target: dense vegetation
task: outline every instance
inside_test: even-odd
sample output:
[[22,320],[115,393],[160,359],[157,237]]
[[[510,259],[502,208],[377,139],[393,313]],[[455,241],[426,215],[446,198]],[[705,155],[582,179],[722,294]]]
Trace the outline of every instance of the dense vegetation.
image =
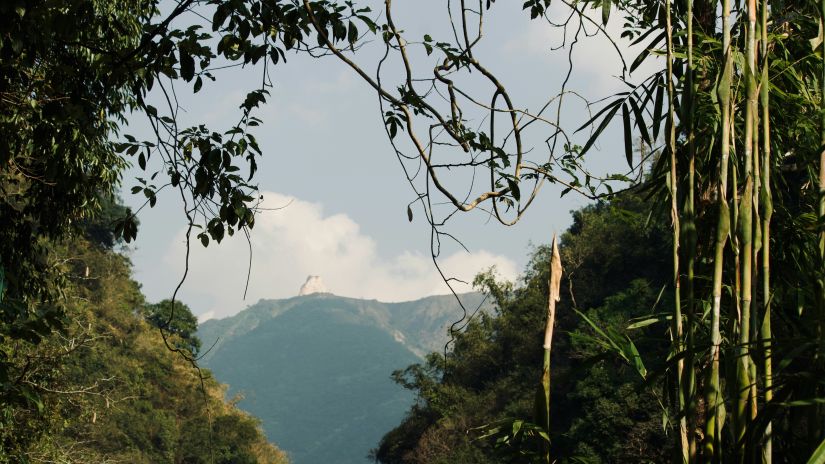
[[[663,427],[663,413],[658,392],[644,385],[638,372],[617,357],[607,355],[590,327],[574,310],[579,309],[598,326],[621,335],[631,335],[646,358],[667,353],[666,327],[656,326],[627,331],[630,319],[655,314],[667,303],[658,299],[667,278],[667,227],[659,220],[648,223],[644,205],[633,196],[595,205],[574,213],[574,223],[562,237],[561,252],[566,271],[556,325],[560,333],[553,346],[552,417],[552,454],[566,463],[574,456],[589,462],[664,462],[674,445],[668,438],[674,424]],[[535,388],[539,380],[542,352],[541,342],[547,306],[549,248],[538,247],[519,285],[497,282],[492,274],[480,275],[476,282],[490,292],[499,307],[496,313],[480,314],[458,335],[445,363],[444,354],[432,353],[425,364],[416,364],[394,374],[397,381],[417,393],[417,402],[401,425],[386,435],[374,455],[383,463],[426,463],[527,461],[523,454],[536,443],[528,443],[524,448],[496,447],[493,439],[482,439],[484,425],[511,418],[533,419]]]
[[[667,462],[678,452],[679,406],[666,373],[678,361],[670,356],[670,328],[668,282],[669,227],[661,214],[651,209],[652,203],[639,195],[627,194],[575,211],[573,224],[561,237],[561,257],[566,266],[555,326],[560,333],[554,340],[552,359],[550,454],[559,462]],[[393,373],[397,382],[415,392],[417,400],[402,423],[388,433],[373,452],[377,461],[387,464],[541,462],[539,437],[532,433],[543,348],[540,343],[545,324],[549,276],[550,248],[544,245],[536,249],[519,284],[500,282],[490,273],[480,275],[475,282],[493,297],[499,309],[493,313],[481,313],[457,334],[446,360],[440,352],[430,354],[424,362]],[[774,422],[774,452],[785,462],[805,462],[811,453],[798,443],[817,440],[809,435],[811,422],[823,418],[799,410],[809,403],[802,401],[771,411]],[[797,380],[811,381],[810,367],[802,354],[810,346],[805,343],[780,352],[783,360],[782,380],[786,388],[805,388]],[[786,316],[773,327],[778,343],[796,343],[808,336],[793,318]],[[706,305],[703,319],[707,322],[710,307]]]
[[[205,370],[199,371],[165,346],[156,325],[171,322],[176,328],[196,323],[189,309],[179,303],[174,314],[160,320],[157,309],[169,308],[169,304],[147,305],[137,283],[131,279],[129,259],[108,247],[112,242],[96,240],[102,223],[86,224],[88,233],[50,246],[50,255],[68,281],[63,288],[61,325],[65,328],[37,340],[2,339],[0,349],[9,365],[7,382],[20,387],[4,391],[4,400],[0,405],[0,462],[21,463],[25,462],[236,463],[287,463],[285,455],[268,443],[260,430],[258,421],[224,401],[225,390]],[[173,331],[169,338],[171,343],[189,348],[198,346],[193,327],[192,332]],[[8,402],[8,394],[23,390],[25,397]]]

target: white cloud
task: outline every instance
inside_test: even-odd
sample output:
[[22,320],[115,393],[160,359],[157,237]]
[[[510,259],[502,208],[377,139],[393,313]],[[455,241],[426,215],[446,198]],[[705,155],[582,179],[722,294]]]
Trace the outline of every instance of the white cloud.
[[[242,300],[249,262],[249,243],[237,234],[217,246],[212,245],[204,249],[193,239],[189,273],[180,298],[201,315],[200,319],[229,316],[261,298],[281,298],[294,296],[308,275],[320,275],[331,292],[339,295],[388,301],[403,301],[434,294],[443,294],[449,291],[436,270],[428,254],[415,251],[407,251],[390,258],[379,256],[375,239],[364,234],[357,223],[345,214],[324,215],[322,205],[271,192],[264,192],[263,208],[285,208],[262,213],[257,219],[251,238],[251,275],[246,301]],[[471,282],[475,274],[494,265],[503,278],[514,280],[517,272],[515,263],[510,259],[481,250],[470,253],[456,252],[439,260],[446,275]],[[184,253],[182,230],[164,257],[164,272],[173,272],[170,279],[182,272]],[[470,286],[456,284],[456,291],[470,291]],[[174,279],[166,283],[172,289]]]

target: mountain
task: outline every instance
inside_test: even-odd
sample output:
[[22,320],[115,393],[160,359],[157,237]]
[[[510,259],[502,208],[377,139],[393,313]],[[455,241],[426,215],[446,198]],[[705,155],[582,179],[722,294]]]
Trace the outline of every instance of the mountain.
[[[229,396],[241,394],[238,406],[261,419],[263,428],[269,439],[289,453],[294,464],[339,463],[361,464],[367,462],[367,455],[385,433],[399,423],[414,400],[412,394],[394,383],[390,377],[393,371],[421,361],[426,353],[442,350],[447,340],[447,328],[464,314],[453,296],[435,296],[402,303],[390,303],[341,297],[326,293],[313,294],[280,300],[262,300],[232,317],[204,322],[197,333],[206,352],[201,363],[210,369],[218,381],[229,385]],[[471,293],[460,296],[469,312],[483,304],[483,296]]]

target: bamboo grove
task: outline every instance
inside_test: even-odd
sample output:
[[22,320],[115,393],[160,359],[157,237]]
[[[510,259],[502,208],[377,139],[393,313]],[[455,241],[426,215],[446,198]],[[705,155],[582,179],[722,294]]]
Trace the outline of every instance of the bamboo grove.
[[[655,4],[641,3],[623,7],[643,29],[639,41],[653,35],[652,48],[660,47],[666,64],[655,78],[656,86],[638,86],[627,97],[635,109],[666,94],[665,139],[661,155],[653,166],[646,188],[671,210],[673,251],[672,308],[669,315],[672,344],[667,382],[674,418],[679,462],[823,462],[825,458],[825,337],[825,244],[823,228],[825,169],[825,79],[822,48],[822,19],[825,15],[825,2],[721,1],[668,0]],[[642,138],[652,144],[649,126],[658,126],[655,108],[651,119],[636,111],[635,125]],[[625,138],[635,136],[625,123]]]

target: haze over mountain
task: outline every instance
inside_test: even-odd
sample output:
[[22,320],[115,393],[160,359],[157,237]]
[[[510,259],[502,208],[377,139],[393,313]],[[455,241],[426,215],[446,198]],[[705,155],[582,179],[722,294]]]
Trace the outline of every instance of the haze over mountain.
[[[383,434],[398,424],[413,400],[412,394],[394,383],[389,376],[393,371],[419,361],[427,353],[444,349],[449,325],[462,316],[462,310],[452,295],[434,296],[408,302],[392,303],[341,297],[328,293],[309,292],[305,295],[279,300],[261,300],[233,317],[203,322],[198,333],[205,349],[211,348],[201,362],[211,370],[218,381],[229,385],[228,396],[243,395],[238,405],[261,419],[268,438],[290,454],[294,464],[339,463],[365,463],[370,449],[376,446]],[[465,306],[470,312],[483,303],[483,295],[472,293],[460,296]],[[310,276],[311,289],[324,290],[323,282]]]

